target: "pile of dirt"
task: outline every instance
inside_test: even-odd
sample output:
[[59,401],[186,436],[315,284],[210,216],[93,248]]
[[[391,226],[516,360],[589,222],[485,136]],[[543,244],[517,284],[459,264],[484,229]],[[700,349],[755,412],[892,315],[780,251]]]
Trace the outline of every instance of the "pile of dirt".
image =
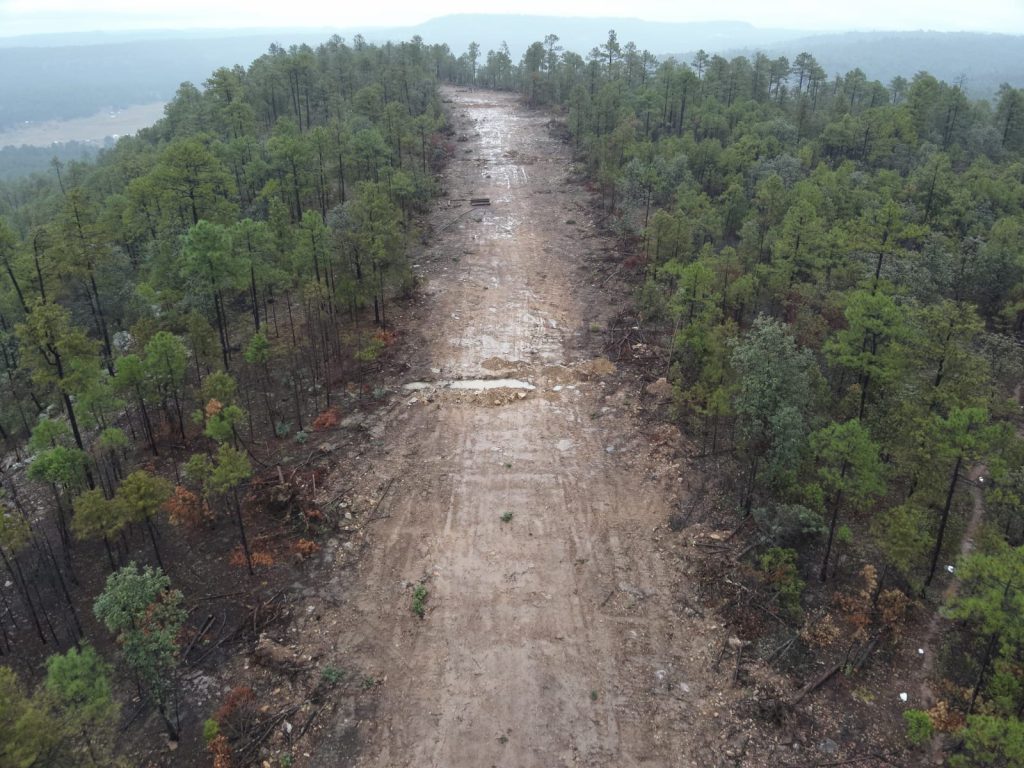
[[530,364],[522,361],[512,361],[497,357],[491,357],[480,363],[480,367],[486,370],[507,375],[521,376],[531,368]]
[[608,377],[616,373],[617,369],[614,363],[605,357],[599,357],[592,360],[576,365],[575,369],[582,380],[595,380]]
[[666,403],[672,400],[674,393],[673,387],[664,376],[646,386],[645,391],[649,395],[658,403]]

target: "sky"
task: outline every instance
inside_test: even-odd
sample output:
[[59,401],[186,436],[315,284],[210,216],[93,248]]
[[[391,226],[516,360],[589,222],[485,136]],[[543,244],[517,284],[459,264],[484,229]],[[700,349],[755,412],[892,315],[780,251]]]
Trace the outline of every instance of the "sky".
[[375,3],[361,3],[348,0],[111,0],[0,0],[0,37],[26,34],[101,30],[266,27],[334,27],[407,26],[452,13],[509,13],[570,16],[629,16],[655,21],[677,22],[723,20],[750,22],[756,26],[808,30],[872,29],[906,30],[912,29],[985,31],[1024,34],[1024,0],[773,0],[716,0],[712,2],[687,2],[683,0],[509,0],[428,0],[387,0]]

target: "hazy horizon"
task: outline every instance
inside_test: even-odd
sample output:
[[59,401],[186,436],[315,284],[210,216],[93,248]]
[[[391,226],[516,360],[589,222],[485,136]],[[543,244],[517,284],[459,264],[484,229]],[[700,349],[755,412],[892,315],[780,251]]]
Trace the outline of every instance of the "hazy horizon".
[[[0,0],[0,37],[45,34],[162,30],[251,29],[255,32],[269,29],[383,27],[414,25],[452,14],[480,14],[480,4],[466,0],[441,0],[428,4],[397,0],[385,6],[340,6],[312,0],[296,0],[284,6],[267,0],[222,0],[214,5],[200,0],[157,0],[141,6],[128,0]],[[864,0],[855,4],[827,7],[816,0],[789,0],[769,6],[758,0],[726,0],[712,5],[683,7],[667,0],[635,0],[624,14],[622,3],[600,0],[585,3],[532,0],[498,1],[487,5],[487,14],[502,15],[596,18],[610,17],[659,22],[745,22],[764,29],[780,28],[808,32],[825,32],[867,30],[913,30],[958,31],[1024,34],[1024,5],[1017,0],[977,0],[968,6],[951,0],[908,0],[895,5],[889,0]]]

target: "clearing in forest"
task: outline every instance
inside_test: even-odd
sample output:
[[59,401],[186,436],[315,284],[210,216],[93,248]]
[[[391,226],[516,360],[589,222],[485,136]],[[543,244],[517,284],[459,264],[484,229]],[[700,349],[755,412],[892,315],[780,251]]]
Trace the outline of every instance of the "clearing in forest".
[[[367,490],[388,489],[356,573],[339,574],[337,620],[336,652],[380,676],[374,715],[337,712],[314,752],[314,765],[335,766],[341,749],[357,741],[361,766],[553,766],[710,765],[718,753],[730,674],[709,671],[722,643],[722,628],[679,607],[688,587],[679,562],[663,555],[656,542],[687,480],[678,466],[655,465],[630,413],[638,392],[616,378],[614,366],[594,353],[592,318],[602,315],[589,302],[578,269],[587,249],[608,247],[587,217],[584,192],[569,183],[570,149],[548,131],[548,115],[523,109],[512,95],[446,90],[459,141],[443,182],[447,193],[431,218],[434,238],[423,257],[426,303],[417,341],[408,341],[411,367],[402,399],[372,431],[380,448],[368,452]],[[459,388],[458,381],[485,378],[514,378],[535,387]],[[470,197],[490,197],[491,207],[469,208]]]

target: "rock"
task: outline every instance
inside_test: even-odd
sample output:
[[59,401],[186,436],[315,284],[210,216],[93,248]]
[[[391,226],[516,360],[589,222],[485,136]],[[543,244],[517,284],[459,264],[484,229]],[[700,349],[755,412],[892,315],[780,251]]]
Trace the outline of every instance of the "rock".
[[827,738],[818,744],[818,750],[827,755],[836,755],[839,750],[838,744],[833,740]]
[[740,732],[733,736],[729,742],[730,751],[733,752],[733,756],[740,757],[745,754],[750,738],[747,734]]
[[617,369],[615,365],[605,357],[600,357],[593,360],[582,363],[577,366],[577,370],[583,380],[592,380],[606,377],[615,373]]
[[662,403],[670,401],[673,396],[673,387],[664,376],[646,386],[646,392],[654,398],[657,402]]
[[262,634],[253,652],[253,659],[255,663],[266,668],[287,673],[292,673],[299,670],[303,666],[292,651],[281,644]]

